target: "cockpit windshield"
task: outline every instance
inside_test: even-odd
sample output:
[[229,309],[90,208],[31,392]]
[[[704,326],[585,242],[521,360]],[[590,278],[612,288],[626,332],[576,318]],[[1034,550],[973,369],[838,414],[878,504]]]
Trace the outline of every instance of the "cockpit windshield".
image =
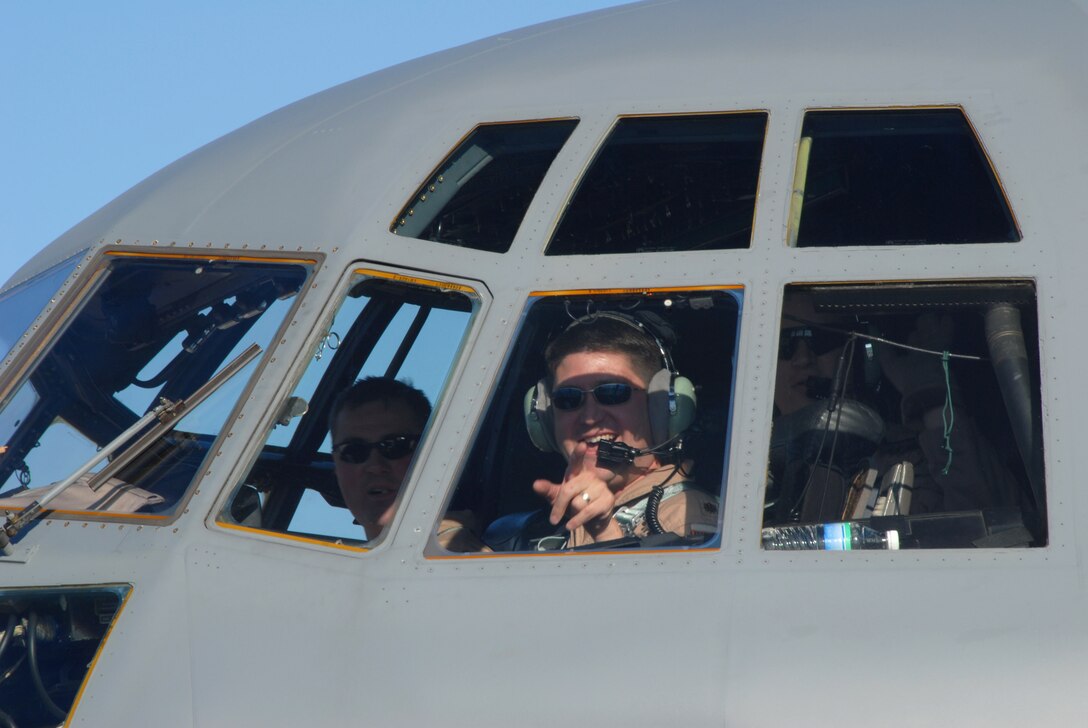
[[273,424],[262,449],[218,520],[224,527],[351,549],[365,544],[367,549],[382,537],[409,489],[414,455],[426,446],[432,413],[442,406],[443,393],[480,299],[475,290],[458,283],[422,279],[375,269],[357,268],[336,313],[290,397],[278,409],[284,415]]
[[1034,282],[1022,280],[954,281],[787,286],[783,300],[764,516],[763,547],[778,550],[817,548],[805,534],[831,532],[844,526],[870,528],[884,535],[895,531],[896,548],[960,548],[1046,546],[1048,538],[1039,387],[1038,330]]
[[5,357],[13,350],[20,336],[24,333],[72,271],[78,260],[78,256],[74,256],[37,275],[0,296],[0,356]]
[[[90,290],[60,332],[19,383],[5,392],[0,417],[0,509],[12,511],[25,507],[54,484],[68,477],[165,399],[174,402],[190,397],[253,343],[265,350],[284,320],[308,274],[311,261],[282,261],[233,258],[112,254],[103,268],[94,272]],[[147,443],[126,445],[51,502],[49,508],[57,511],[149,515],[164,518],[177,508],[249,377],[235,376],[216,389],[203,403],[186,412],[168,431]],[[96,479],[119,458],[125,458],[123,467]]]

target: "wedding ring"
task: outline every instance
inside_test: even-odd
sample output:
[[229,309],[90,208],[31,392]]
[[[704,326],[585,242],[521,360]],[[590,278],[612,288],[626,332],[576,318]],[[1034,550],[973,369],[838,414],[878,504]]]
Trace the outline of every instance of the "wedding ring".
[[589,503],[591,499],[588,493],[589,492],[584,492],[580,495],[584,503]]

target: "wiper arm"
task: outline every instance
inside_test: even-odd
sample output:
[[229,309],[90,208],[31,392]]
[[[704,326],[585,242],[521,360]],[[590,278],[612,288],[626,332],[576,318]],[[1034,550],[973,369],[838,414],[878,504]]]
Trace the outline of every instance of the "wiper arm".
[[187,398],[173,401],[161,397],[159,405],[149,411],[135,423],[116,437],[67,478],[57,484],[44,495],[7,519],[0,531],[0,551],[5,556],[13,554],[11,541],[19,532],[42,514],[48,504],[98,464],[118,450],[154,420],[158,421],[106,467],[92,477],[89,483],[92,490],[97,490],[103,483],[144,452],[150,444],[172,429],[186,413],[200,404],[261,353],[261,346],[252,344]]

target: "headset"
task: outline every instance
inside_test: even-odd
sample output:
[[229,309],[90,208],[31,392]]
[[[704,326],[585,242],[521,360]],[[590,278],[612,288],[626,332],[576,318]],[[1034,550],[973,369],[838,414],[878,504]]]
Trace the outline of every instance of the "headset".
[[[650,451],[659,454],[677,449],[675,445],[664,451],[659,449],[664,445],[673,443],[694,422],[696,411],[695,385],[687,378],[679,375],[660,337],[645,323],[632,315],[609,311],[600,311],[576,319],[566,327],[560,335],[575,327],[605,318],[619,321],[634,328],[655,344],[661,355],[662,367],[651,378],[647,386],[647,402],[653,447],[643,451],[637,451],[620,443],[615,444],[628,452],[620,457],[630,463],[635,455]],[[534,445],[543,452],[556,452],[560,450],[554,435],[554,419],[549,386],[545,378],[527,391],[523,401],[524,417],[529,436]],[[657,325],[668,326],[665,322],[658,319]]]

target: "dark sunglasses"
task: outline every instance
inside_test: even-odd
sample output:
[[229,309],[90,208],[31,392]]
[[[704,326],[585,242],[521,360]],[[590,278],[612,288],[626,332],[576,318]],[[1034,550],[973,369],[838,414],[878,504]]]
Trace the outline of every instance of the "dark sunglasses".
[[585,394],[592,393],[595,399],[599,404],[607,406],[619,405],[628,401],[636,388],[626,383],[615,382],[600,384],[589,390],[583,390],[573,386],[560,387],[552,391],[551,397],[553,405],[556,409],[564,411],[576,410],[584,403]]
[[788,360],[793,358],[800,343],[804,342],[809,348],[813,355],[818,356],[835,350],[845,344],[845,336],[839,333],[805,326],[799,326],[781,329],[778,357],[781,360]]
[[375,443],[371,443],[361,439],[352,439],[346,440],[333,446],[333,454],[343,462],[351,464],[360,464],[365,462],[369,459],[372,449],[376,449],[385,460],[399,460],[413,453],[419,441],[419,436],[411,434],[399,434],[387,437]]

